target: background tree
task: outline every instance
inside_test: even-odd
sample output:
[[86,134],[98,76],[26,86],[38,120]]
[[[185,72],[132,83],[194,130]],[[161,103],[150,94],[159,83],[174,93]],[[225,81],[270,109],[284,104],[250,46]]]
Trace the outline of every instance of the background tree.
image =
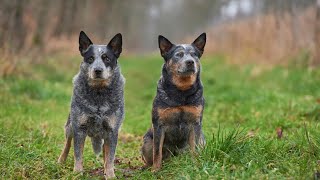
[[320,0],[317,0],[316,7],[315,25],[314,44],[314,56],[312,64],[315,65],[319,65],[320,63]]

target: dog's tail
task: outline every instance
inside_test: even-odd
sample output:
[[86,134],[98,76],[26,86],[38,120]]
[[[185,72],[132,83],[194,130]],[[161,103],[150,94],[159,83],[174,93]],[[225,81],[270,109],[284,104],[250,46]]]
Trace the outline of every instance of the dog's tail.
[[92,146],[95,154],[98,155],[99,155],[100,151],[101,153],[103,141],[101,138],[97,138],[93,137],[91,138],[92,144]]

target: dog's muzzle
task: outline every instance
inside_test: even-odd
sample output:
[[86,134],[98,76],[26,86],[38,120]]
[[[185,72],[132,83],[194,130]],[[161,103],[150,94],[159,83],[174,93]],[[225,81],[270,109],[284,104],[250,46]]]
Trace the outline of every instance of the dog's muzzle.
[[192,60],[188,60],[184,63],[186,63],[187,67],[194,67],[194,61]]
[[192,60],[189,60],[185,61],[183,66],[181,66],[183,67],[179,69],[178,72],[181,75],[187,75],[185,76],[191,75],[197,72],[196,65],[195,67],[195,62]]
[[101,69],[95,69],[94,72],[95,74],[95,78],[102,78],[102,76],[103,70]]

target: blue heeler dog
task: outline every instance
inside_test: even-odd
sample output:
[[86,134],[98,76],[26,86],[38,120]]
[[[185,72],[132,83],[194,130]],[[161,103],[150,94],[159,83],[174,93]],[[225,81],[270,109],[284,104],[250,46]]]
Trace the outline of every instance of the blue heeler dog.
[[64,148],[59,158],[58,162],[62,163],[66,160],[71,144],[72,138],[74,141],[74,171],[79,172],[83,171],[83,152],[85,140],[87,135],[91,138],[93,149],[97,155],[103,148],[104,168],[104,174],[106,178],[115,177],[114,170],[114,160],[118,137],[118,132],[124,118],[124,98],[123,94],[124,82],[124,78],[121,73],[117,60],[122,50],[122,37],[120,33],[114,36],[111,40],[108,45],[94,45],[85,33],[81,30],[79,38],[79,47],[80,53],[83,58],[80,66],[80,70],[73,80],[74,88],[71,103],[71,110],[65,128],[66,139]]
[[160,35],[158,39],[161,55],[164,59],[164,63],[162,67],[162,75],[158,82],[157,93],[153,103],[152,116],[152,128],[145,134],[142,149],[142,157],[147,166],[152,166],[153,171],[158,171],[161,167],[162,160],[178,153],[188,148],[194,153],[196,145],[205,145],[205,139],[202,130],[202,115],[204,106],[203,87],[200,78],[200,58],[203,53],[206,42],[206,34],[202,33],[192,44],[182,44],[174,45],[167,39]]

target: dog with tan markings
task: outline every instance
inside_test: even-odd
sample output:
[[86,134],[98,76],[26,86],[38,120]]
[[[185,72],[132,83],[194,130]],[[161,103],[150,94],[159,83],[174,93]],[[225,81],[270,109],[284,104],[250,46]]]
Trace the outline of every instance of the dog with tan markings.
[[118,63],[118,59],[122,50],[122,37],[120,33],[114,36],[107,45],[99,45],[93,44],[87,35],[81,30],[79,38],[79,47],[80,53],[83,58],[80,66],[80,70],[73,80],[74,88],[71,103],[71,110],[65,128],[66,139],[64,148],[57,162],[61,163],[65,162],[70,149],[72,140],[74,145],[74,171],[79,172],[83,172],[83,153],[86,136],[90,136],[94,152],[98,155],[103,148],[104,168],[104,172],[105,178],[115,177],[114,170],[114,162],[115,154],[118,138],[118,132],[124,118],[124,78],[121,73],[120,68]]
[[142,154],[142,158],[147,166],[152,166],[152,171],[157,171],[161,168],[162,160],[186,150],[189,149],[194,153],[196,146],[202,146],[206,143],[202,129],[202,116],[204,107],[203,86],[200,77],[201,68],[200,59],[203,53],[206,42],[206,34],[202,33],[199,37],[195,39],[193,43],[189,44],[180,44],[176,45],[171,43],[168,39],[160,35],[158,38],[159,47],[161,55],[164,59],[164,63],[162,67],[162,74],[158,82],[157,93],[153,103],[152,114],[152,126],[144,136],[141,150]]

